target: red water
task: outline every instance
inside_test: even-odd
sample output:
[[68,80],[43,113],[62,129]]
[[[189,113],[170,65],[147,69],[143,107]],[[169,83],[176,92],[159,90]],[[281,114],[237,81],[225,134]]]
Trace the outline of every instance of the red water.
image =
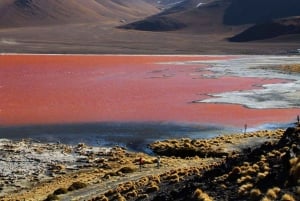
[[200,77],[201,72],[209,73],[204,65],[178,65],[156,64],[159,62],[230,59],[232,57],[184,56],[96,56],[22,55],[1,55],[0,60],[0,124],[7,125],[82,122],[111,121],[172,121],[221,124],[225,125],[240,126],[246,123],[251,126],[272,122],[287,122],[292,120],[296,115],[300,113],[300,109],[249,109],[239,105],[223,104],[190,103],[193,101],[205,98],[207,93],[215,93],[236,90],[243,90],[255,88],[254,86],[282,81],[283,80],[270,80],[255,78],[223,77],[217,79]]

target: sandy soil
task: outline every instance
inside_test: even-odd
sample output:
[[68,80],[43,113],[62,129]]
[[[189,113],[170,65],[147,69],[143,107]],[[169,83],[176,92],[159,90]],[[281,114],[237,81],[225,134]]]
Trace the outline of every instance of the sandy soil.
[[104,54],[286,54],[290,52],[294,52],[299,47],[296,41],[300,41],[297,37],[290,40],[291,36],[281,40],[277,38],[275,42],[269,41],[262,41],[243,43],[229,43],[226,38],[231,37],[233,33],[228,32],[224,34],[201,34],[188,31],[158,32],[147,32],[131,30],[122,30],[104,24],[86,23],[85,24],[61,25],[43,27],[29,27],[5,29],[0,29],[0,52],[7,53],[59,53]]

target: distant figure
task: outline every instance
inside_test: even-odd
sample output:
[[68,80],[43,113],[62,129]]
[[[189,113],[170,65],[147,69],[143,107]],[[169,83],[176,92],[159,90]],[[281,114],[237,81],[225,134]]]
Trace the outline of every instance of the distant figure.
[[300,124],[300,119],[298,114],[297,116],[297,122],[299,126]]
[[142,170],[143,160],[141,156],[139,160],[139,164],[140,172]]
[[246,134],[247,130],[247,124],[245,124],[244,127],[244,134]]
[[157,159],[157,167],[159,170],[160,166],[160,156],[158,156]]

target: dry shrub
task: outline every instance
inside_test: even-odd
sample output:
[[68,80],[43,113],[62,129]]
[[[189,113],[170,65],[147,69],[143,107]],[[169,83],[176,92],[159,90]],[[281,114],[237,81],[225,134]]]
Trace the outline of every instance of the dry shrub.
[[64,188],[57,188],[59,189],[55,190],[53,194],[56,195],[66,194],[68,191],[68,189]]
[[237,180],[238,185],[239,184],[253,180],[251,179],[253,178],[249,175],[242,177],[241,178]]
[[193,196],[194,199],[198,201],[213,201],[213,199],[207,194],[200,189],[197,188],[194,193]]
[[260,173],[262,172],[258,173],[257,178],[260,180],[264,179],[268,174],[268,172]]
[[110,174],[106,174],[102,177],[107,180],[111,179],[111,175]]
[[93,200],[98,201],[109,201],[109,200],[105,195],[101,195],[103,196],[97,197]]
[[147,194],[148,193],[150,193],[154,192],[159,191],[159,186],[158,186],[154,184],[151,185],[151,186],[146,189]]
[[263,166],[263,170],[266,171],[270,171],[270,166],[269,168],[268,164],[265,164],[265,166]]
[[239,167],[234,167],[231,172],[230,174],[236,175],[241,173],[241,168]]
[[288,194],[284,194],[281,199],[281,201],[295,201],[294,197]]
[[199,175],[200,174],[200,170],[197,168],[193,168],[192,171],[193,174]]
[[124,166],[126,167],[122,167],[122,168],[118,170],[118,172],[127,173],[131,173],[136,171],[137,170],[136,166]]
[[138,198],[137,200],[141,200],[149,198],[149,195],[147,194],[140,194],[139,193]]
[[291,167],[290,172],[291,177],[292,177],[294,182],[297,182],[300,178],[300,157],[296,157],[298,158],[294,158],[290,160]]
[[194,198],[199,197],[200,197],[200,196],[203,192],[201,189],[197,188],[194,193],[193,196]]
[[59,197],[57,195],[51,194],[49,195],[48,195],[46,199],[43,201],[50,201],[59,200]]
[[137,186],[141,187],[142,186],[146,186],[149,182],[149,178],[147,177],[143,177],[137,181],[136,184]]
[[274,187],[272,188],[274,192],[278,195],[280,193],[281,189],[278,187]]
[[275,158],[276,157],[274,153],[270,152],[266,155],[271,158]]
[[180,179],[179,176],[176,178],[172,179],[168,182],[170,182],[170,184],[179,183]]
[[265,166],[265,162],[263,161],[258,161],[257,164],[260,168],[261,167]]
[[122,184],[119,184],[119,185],[116,189],[117,192],[120,193],[124,192],[126,190]]
[[266,194],[266,195],[268,198],[273,200],[277,198],[277,196],[276,192],[272,189],[268,189],[267,193]]
[[239,167],[234,167],[230,173],[228,175],[228,179],[233,180],[239,179],[238,178],[241,172],[241,168]]
[[151,175],[150,177],[149,175],[149,180],[156,182],[158,184],[161,182],[160,177],[161,176],[157,176]]
[[261,195],[261,191],[258,189],[252,189],[250,192],[250,196],[251,200],[258,200],[258,199]]
[[300,186],[297,186],[296,189],[296,194],[300,195]]
[[252,167],[255,171],[259,171],[260,168],[258,164],[254,164]]
[[244,196],[248,194],[250,192],[248,192],[253,186],[254,185],[250,183],[246,183],[248,184],[245,184],[239,187],[238,192],[239,196]]
[[179,178],[178,174],[173,174],[168,176],[166,176],[168,177],[165,179],[170,180],[174,179]]
[[255,175],[257,172],[257,170],[252,167],[250,167],[246,170],[246,174],[249,175]]
[[109,197],[115,194],[116,192],[117,194],[116,190],[111,189],[107,191],[107,193],[106,191],[104,195],[108,197]]
[[188,170],[184,169],[178,169],[177,172],[178,175],[181,176],[188,174],[185,172]]
[[87,185],[85,183],[81,182],[74,182],[68,189],[68,191],[72,191],[77,190],[83,188],[85,188]]
[[120,194],[118,194],[117,200],[120,201],[126,201],[126,198],[124,197]]
[[265,196],[266,197],[263,197],[261,201],[272,201],[272,200]]
[[138,196],[138,194],[136,190],[134,190],[129,192],[124,196],[127,198],[134,198]]

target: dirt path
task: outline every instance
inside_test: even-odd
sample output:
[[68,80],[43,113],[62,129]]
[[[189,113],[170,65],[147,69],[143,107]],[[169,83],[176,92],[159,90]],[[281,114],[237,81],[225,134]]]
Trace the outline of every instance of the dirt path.
[[75,191],[59,196],[61,201],[67,201],[71,200],[82,201],[90,199],[98,195],[103,194],[110,189],[116,188],[120,184],[125,183],[129,181],[134,181],[146,176],[155,175],[159,175],[165,172],[169,171],[173,169],[184,168],[194,167],[198,167],[204,164],[207,165],[217,161],[215,159],[210,158],[206,159],[191,160],[177,159],[168,159],[167,163],[163,163],[160,169],[158,169],[155,164],[149,164],[144,166],[141,171],[137,171],[133,173],[127,174],[123,176],[113,177],[109,180],[95,181],[95,184],[90,185],[85,188]]

